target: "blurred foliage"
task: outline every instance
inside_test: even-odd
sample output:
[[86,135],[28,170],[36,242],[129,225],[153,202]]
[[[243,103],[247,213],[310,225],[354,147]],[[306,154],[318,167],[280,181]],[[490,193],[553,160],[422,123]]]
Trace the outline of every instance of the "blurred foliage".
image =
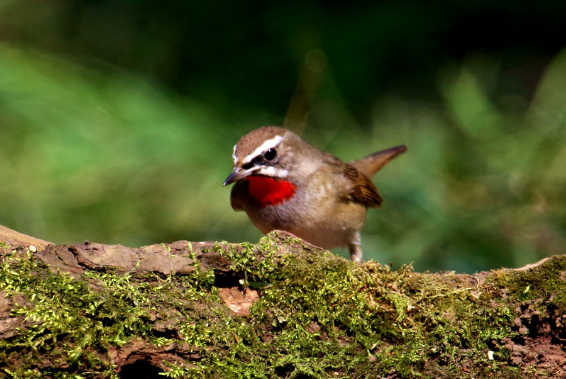
[[319,147],[347,161],[396,144],[408,144],[409,152],[393,161],[375,179],[385,201],[381,210],[369,212],[363,235],[365,257],[399,265],[414,261],[416,269],[472,271],[502,266],[519,266],[547,255],[564,253],[566,245],[566,172],[562,163],[566,157],[566,60],[563,16],[566,4],[544,1],[539,3],[515,2],[510,9],[506,2],[349,2],[250,2],[64,1],[13,0],[0,2],[0,163],[0,224],[34,236],[60,243],[75,243],[84,239],[135,246],[181,239],[202,240],[256,241],[260,235],[242,213],[234,213],[229,206],[229,189],[220,185],[231,168],[231,148],[241,135],[257,126],[275,124],[294,128]]

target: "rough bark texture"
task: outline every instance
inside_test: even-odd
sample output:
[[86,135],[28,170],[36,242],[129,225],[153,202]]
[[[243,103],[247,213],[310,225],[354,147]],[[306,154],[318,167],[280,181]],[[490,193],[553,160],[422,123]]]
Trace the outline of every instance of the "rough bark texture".
[[75,377],[90,378],[160,378],[164,377],[271,378],[484,378],[566,378],[566,301],[566,257],[557,255],[519,270],[504,269],[470,275],[415,273],[409,266],[393,272],[373,261],[359,265],[305,244],[285,232],[270,233],[257,244],[197,243],[185,241],[136,248],[88,243],[62,247],[0,227],[1,252],[0,257],[0,377],[37,378]]

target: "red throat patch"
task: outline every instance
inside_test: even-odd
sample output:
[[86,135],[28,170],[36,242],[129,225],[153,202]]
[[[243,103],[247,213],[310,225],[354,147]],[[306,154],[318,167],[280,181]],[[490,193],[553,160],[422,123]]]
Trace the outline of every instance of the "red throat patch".
[[248,194],[258,202],[261,207],[280,204],[294,196],[296,191],[296,186],[290,182],[283,180],[262,176],[250,176],[246,178],[248,181]]

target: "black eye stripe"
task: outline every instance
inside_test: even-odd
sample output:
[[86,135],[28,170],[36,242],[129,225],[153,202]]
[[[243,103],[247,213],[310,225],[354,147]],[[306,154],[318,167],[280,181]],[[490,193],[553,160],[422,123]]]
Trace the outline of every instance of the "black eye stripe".
[[250,162],[242,166],[244,169],[248,169],[254,166],[258,166],[263,164],[264,160],[264,157],[262,156],[258,156],[255,158]]
[[247,163],[241,165],[241,167],[245,170],[251,169],[254,166],[263,166],[261,165],[270,166],[275,163],[274,160],[277,156],[277,152],[275,148],[271,148],[266,151],[262,154],[257,156]]

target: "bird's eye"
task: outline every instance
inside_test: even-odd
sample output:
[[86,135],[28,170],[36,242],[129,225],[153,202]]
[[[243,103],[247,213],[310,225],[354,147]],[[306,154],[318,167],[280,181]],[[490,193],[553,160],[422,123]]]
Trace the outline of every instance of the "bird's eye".
[[277,153],[275,148],[271,148],[266,152],[264,153],[264,157],[265,159],[270,161],[276,158]]

